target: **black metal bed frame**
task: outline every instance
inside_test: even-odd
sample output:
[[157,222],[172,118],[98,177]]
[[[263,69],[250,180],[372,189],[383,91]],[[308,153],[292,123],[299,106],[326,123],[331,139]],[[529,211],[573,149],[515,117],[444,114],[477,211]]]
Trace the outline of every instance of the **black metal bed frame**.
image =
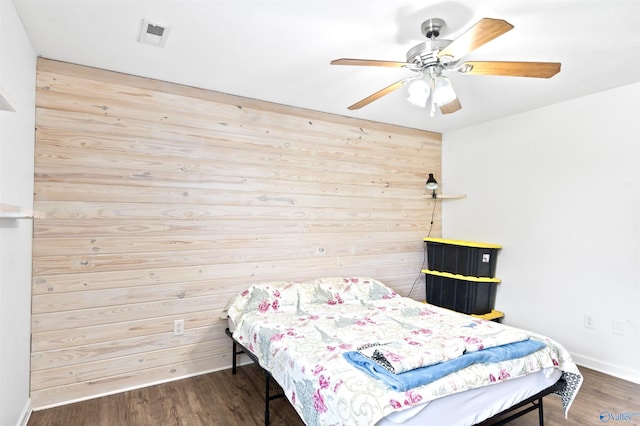
[[[488,419],[480,423],[479,426],[499,426],[504,425],[513,420],[535,410],[538,410],[539,425],[544,426],[543,397],[560,390],[564,388],[566,382],[561,377],[558,381],[540,392],[526,399],[515,405],[508,408]],[[498,419],[498,418],[512,412],[514,413],[502,419]]]
[[[560,390],[564,387],[564,381],[561,377],[556,383],[536,394],[478,424],[478,426],[500,426],[505,424],[532,411],[538,410],[539,426],[544,426],[543,397]],[[260,366],[259,362],[256,356],[233,338],[233,336],[228,327],[225,332],[231,339],[233,343],[232,362],[232,374],[235,375],[237,371],[237,355],[244,353],[264,371],[266,380],[265,393],[265,426],[269,426],[270,419],[269,408],[269,401],[287,396],[283,393],[278,393],[270,396],[270,382],[273,377],[269,371]],[[510,413],[514,413],[507,417],[500,419],[498,418]]]
[[256,356],[233,338],[231,331],[226,327],[225,332],[231,339],[233,343],[232,364],[232,374],[235,375],[237,371],[237,355],[244,353],[249,356],[250,359],[264,371],[265,375],[265,407],[264,422],[265,426],[269,426],[270,416],[269,404],[271,400],[285,397],[285,393],[278,393],[270,396],[270,382],[272,378],[271,373],[260,365]]

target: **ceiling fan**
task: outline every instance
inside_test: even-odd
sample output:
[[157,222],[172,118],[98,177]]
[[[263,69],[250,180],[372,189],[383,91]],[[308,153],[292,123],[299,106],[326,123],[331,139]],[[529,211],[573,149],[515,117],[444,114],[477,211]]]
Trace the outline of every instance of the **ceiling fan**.
[[410,102],[421,107],[429,106],[433,117],[437,106],[442,114],[448,114],[459,111],[462,107],[446,73],[455,71],[463,74],[549,78],[560,71],[561,64],[556,62],[516,62],[494,61],[468,61],[460,63],[460,59],[471,52],[515,27],[502,19],[483,18],[453,41],[438,38],[446,22],[439,18],[431,18],[421,24],[421,32],[428,39],[412,48],[406,53],[406,62],[343,58],[331,61],[331,65],[379,66],[385,67],[406,68],[417,73],[418,75],[402,79],[378,91],[348,107],[349,111],[359,109],[407,84]]

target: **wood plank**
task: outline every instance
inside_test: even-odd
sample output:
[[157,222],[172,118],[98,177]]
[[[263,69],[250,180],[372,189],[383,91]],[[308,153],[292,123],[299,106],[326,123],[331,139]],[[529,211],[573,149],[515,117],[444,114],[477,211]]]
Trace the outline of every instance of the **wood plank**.
[[[131,355],[141,355],[145,353],[168,348],[194,344],[216,338],[223,340],[223,328],[202,327],[193,329],[186,329],[183,336],[174,336],[172,330],[164,333],[132,337],[122,336],[116,340],[88,345],[67,347],[53,351],[37,352],[32,352],[31,361],[33,372],[52,368],[68,367],[89,362],[111,360],[113,365],[120,363],[114,360]],[[107,367],[104,375],[110,375]]]
[[[247,247],[273,247],[288,246],[291,241],[291,236],[284,234],[263,234],[256,236],[217,233],[212,235],[198,233],[190,234],[179,233],[175,235],[166,234],[161,236],[148,236],[143,239],[136,236],[122,236],[70,237],[38,238],[38,244],[33,251],[33,257],[77,255],[82,254],[104,254],[130,252],[150,252],[187,251],[221,249],[243,249]],[[351,247],[365,247],[372,244],[389,243],[400,243],[411,244],[411,250],[416,250],[416,242],[412,240],[415,232],[402,231],[398,232],[383,232],[373,233],[352,232],[349,238]],[[326,233],[310,233],[301,235],[299,245],[303,244],[307,247],[314,247],[318,250],[326,245],[335,245],[344,234],[328,232]]]
[[424,218],[425,213],[424,209],[398,209],[391,205],[384,209],[368,209],[364,211],[351,209],[331,208],[320,209],[301,207],[295,205],[277,206],[250,206],[252,207],[221,204],[222,205],[205,205],[199,204],[193,205],[173,203],[146,203],[124,202],[117,203],[50,201],[36,201],[33,206],[51,219],[90,220],[99,219],[133,219],[156,220],[174,219],[195,220],[203,219],[240,220],[259,220],[267,222],[273,220],[279,220],[292,221],[305,219],[311,221],[321,217],[339,221],[360,218],[378,220],[419,220]]
[[38,370],[31,375],[31,388],[36,391],[50,388],[99,379],[105,376],[105,373],[109,375],[117,375],[131,373],[143,368],[147,369],[187,362],[193,359],[228,355],[228,338],[222,333],[218,333],[220,339],[209,339],[188,344],[173,345],[168,348],[122,356],[118,358],[118,362],[114,363],[112,359],[98,360],[87,363],[81,363],[70,366],[66,364],[64,366]]
[[[186,158],[159,154],[152,150],[145,153],[125,152],[115,150],[93,149],[89,146],[80,148],[55,146],[51,140],[39,137],[38,148],[35,153],[35,168],[43,163],[68,167],[83,167],[90,171],[93,167],[140,170],[144,170],[150,173],[168,171],[188,176],[192,174],[201,175],[225,176],[232,169],[235,176],[270,178],[280,178],[277,174],[278,169],[265,168],[267,165],[285,169],[291,174],[304,176],[315,175],[314,171],[335,172],[334,181],[340,181],[343,174],[346,180],[357,179],[361,182],[371,184],[373,175],[380,180],[392,177],[397,181],[416,180],[425,180],[423,165],[400,159],[389,158],[386,163],[382,158],[379,162],[369,161],[359,164],[359,169],[353,169],[353,160],[338,158],[334,153],[332,158],[323,158],[322,154],[316,151],[311,158],[283,153],[274,148],[268,151],[257,151],[246,145],[237,144],[237,149],[225,149],[215,145],[210,148],[208,156],[203,155],[193,158]],[[221,168],[220,163],[226,164],[228,168]],[[102,143],[109,144],[111,140],[107,139]],[[107,163],[102,156],[110,158]],[[266,169],[271,175],[264,175]],[[215,157],[211,152],[215,147]],[[359,175],[367,175],[367,179]]]
[[230,354],[214,355],[202,358],[193,358],[183,363],[138,370],[132,372],[110,376],[104,375],[98,379],[76,383],[64,386],[48,388],[40,390],[32,390],[30,394],[33,408],[36,409],[54,405],[58,405],[70,401],[85,400],[95,396],[118,392],[124,389],[139,387],[141,383],[149,384],[179,379],[218,370],[231,363]]
[[[371,276],[375,277],[396,276],[414,277],[420,275],[418,271],[422,262],[422,254],[402,254],[396,255],[342,258],[313,262],[304,259],[300,260],[277,262],[259,262],[243,267],[224,265],[214,265],[208,267],[210,275],[220,274],[244,279],[244,284],[237,285],[233,290],[238,291],[250,284],[263,281],[286,280],[305,280],[325,276]],[[200,311],[206,309],[222,309],[227,302],[229,293],[225,291],[225,297],[221,300],[213,295],[205,295],[197,297],[182,298],[178,295],[161,301],[116,305],[78,310],[69,310],[32,315],[32,332],[38,332],[73,328],[80,324],[86,326],[121,321],[129,321],[150,317],[155,318],[173,313],[177,314]],[[205,267],[195,267],[191,270],[198,275]],[[158,270],[148,279],[152,280],[164,271]],[[297,267],[295,275],[289,271]],[[33,306],[35,310],[45,309]],[[168,273],[181,273],[175,270]]]
[[[135,337],[161,333],[172,329],[174,319],[184,319],[186,328],[193,328],[226,324],[219,317],[223,306],[212,307],[207,310],[187,313],[175,314],[171,311],[163,312],[167,316],[161,316],[87,326],[79,326],[69,329],[56,330],[32,333],[32,348],[33,352],[39,352],[73,346],[81,346],[113,340],[123,336]],[[418,276],[413,275],[389,276],[384,278],[384,282],[394,287],[398,293],[404,296],[411,296],[419,300],[424,300],[424,280],[422,274]],[[218,288],[216,294],[221,301],[228,301],[251,284],[245,280],[239,281],[232,286],[228,285],[229,291],[222,291]],[[417,282],[415,287],[413,281]],[[286,280],[287,276],[281,279]],[[413,284],[403,284],[409,282]]]
[[[87,223],[67,220],[56,220],[48,217],[47,221],[35,221],[34,226],[34,234],[36,238],[75,236],[82,236],[90,238],[100,236],[137,236],[142,237],[167,235],[178,239],[181,235],[217,233],[236,234],[247,236],[258,235],[265,230],[264,224],[258,221],[254,222],[232,220],[201,220],[195,221],[177,220],[150,221],[131,219],[114,221],[110,220],[93,220]],[[331,232],[340,232],[346,240],[354,233],[364,232],[368,233],[404,231],[413,231],[418,235],[423,235],[422,240],[428,227],[428,220],[426,216],[420,222],[370,220],[364,221],[356,219],[339,221],[324,219],[317,219],[311,222],[282,222],[272,221],[269,225],[268,232],[277,232],[285,234],[301,234]],[[436,209],[434,225],[434,230],[440,231],[440,210]]]
[[280,137],[276,140],[259,136],[249,136],[237,135],[234,139],[230,139],[227,134],[217,134],[189,135],[189,149],[185,149],[185,136],[179,136],[173,131],[163,138],[149,137],[145,129],[121,131],[107,134],[95,132],[85,132],[79,135],[76,130],[60,129],[60,123],[56,121],[48,126],[40,124],[37,135],[40,142],[37,154],[44,155],[55,148],[71,150],[77,154],[79,149],[92,152],[96,151],[139,159],[141,155],[194,161],[203,159],[225,161],[241,164],[265,157],[276,160],[280,157],[286,157],[293,161],[326,161],[347,163],[360,162],[362,157],[366,156],[366,165],[388,165],[382,171],[394,168],[404,170],[420,167],[422,161],[419,157],[425,150],[438,151],[439,145],[434,143],[433,146],[416,148],[394,146],[376,150],[372,143],[368,146],[363,146],[357,151],[345,149],[343,141],[315,140],[311,138],[304,139],[290,134]]
[[[158,124],[166,124],[210,131],[223,130],[228,133],[243,134],[251,133],[251,127],[268,127],[270,138],[285,138],[295,132],[300,132],[302,128],[307,137],[314,135],[329,138],[344,135],[349,141],[366,138],[373,142],[388,143],[392,137],[387,131],[383,134],[373,131],[362,126],[355,129],[351,127],[342,127],[333,120],[331,126],[320,120],[312,121],[307,118],[275,113],[267,106],[259,111],[232,105],[215,105],[207,104],[201,108],[181,109],[167,103],[160,108],[151,101],[143,103],[131,97],[105,98],[95,97],[86,93],[69,95],[47,87],[38,90],[37,104],[38,108],[54,109],[87,114],[100,115],[116,118],[126,118]],[[148,105],[156,105],[156,108],[149,108]],[[190,104],[199,103],[192,99]],[[432,136],[425,132],[424,136]],[[251,122],[251,126],[245,125]],[[394,126],[388,126],[389,130]]]
[[[191,313],[209,310],[219,314],[227,303],[231,294],[226,295],[218,293],[213,295],[183,299],[177,298],[173,300],[168,300],[119,306],[112,306],[88,309],[39,314],[32,315],[32,333],[60,330],[72,330],[77,328],[80,324],[84,327],[116,323],[122,323],[146,319],[150,319],[162,323],[165,316],[183,316]],[[121,327],[126,330],[126,324]]]
[[409,180],[392,177],[385,179],[379,176],[375,178],[361,176],[355,179],[341,181],[315,176],[311,177],[293,173],[286,170],[276,172],[285,179],[254,176],[230,176],[220,175],[204,176],[188,172],[150,171],[143,169],[96,168],[92,169],[82,166],[48,164],[36,166],[35,182],[57,182],[65,184],[72,182],[83,184],[129,186],[134,189],[138,187],[151,187],[176,188],[182,192],[182,197],[188,197],[191,190],[213,191],[253,192],[256,199],[262,200],[279,199],[290,200],[292,194],[310,194],[320,198],[327,196],[337,199],[341,197],[376,197],[384,200],[396,198],[406,201],[429,198],[424,190],[424,179],[419,177]]
[[285,184],[268,179],[261,181],[263,186],[272,185],[269,192],[262,192],[257,188],[253,191],[228,190],[223,188],[191,189],[180,187],[139,186],[117,184],[94,184],[73,182],[69,178],[60,183],[49,179],[45,182],[36,182],[34,190],[40,200],[77,201],[112,203],[120,202],[124,197],[139,200],[140,203],[175,203],[179,201],[191,205],[281,206],[350,208],[356,203],[370,202],[371,194],[375,193],[380,198],[380,202],[370,206],[371,209],[387,209],[396,203],[402,203],[410,209],[424,209],[427,204],[421,190],[413,190],[409,193],[393,189],[380,190],[382,185],[372,185],[357,191],[352,187],[344,189],[352,194],[341,193],[319,198],[318,194],[310,194],[310,190],[300,185],[296,193],[291,186],[278,192],[278,186]]
[[388,255],[390,246],[393,250],[394,255],[408,255],[413,258],[415,254],[415,247],[421,243],[410,242],[408,243],[380,244],[370,244],[360,247],[335,245],[331,246],[325,245],[320,247],[304,244],[276,247],[254,247],[250,246],[240,249],[203,250],[195,251],[148,253],[134,253],[61,256],[47,256],[34,259],[33,270],[34,275],[44,275],[62,273],[74,273],[94,271],[114,271],[144,269],[155,266],[165,268],[199,265],[214,257],[222,264],[237,268],[237,264],[249,265],[263,262],[288,260],[295,261],[301,259],[318,260],[323,263],[327,262],[321,258],[332,260],[339,256],[376,256],[383,257]]
[[[394,128],[379,140],[371,141],[369,133],[358,126],[355,136],[352,127],[339,128],[329,127],[330,136],[317,136],[294,128],[273,136],[270,129],[266,139],[264,128],[260,127],[252,131],[250,127],[240,132],[235,132],[231,135],[227,126],[211,129],[190,129],[186,134],[181,127],[165,123],[151,123],[126,117],[112,117],[87,113],[37,108],[36,113],[38,130],[43,130],[73,134],[77,137],[103,138],[118,135],[130,139],[132,144],[136,141],[145,140],[153,140],[155,144],[163,144],[163,150],[170,149],[189,155],[189,150],[179,148],[185,144],[195,150],[206,149],[213,141],[233,147],[233,143],[252,144],[252,148],[257,148],[263,145],[288,151],[295,148],[300,144],[304,146],[328,149],[348,155],[353,150],[359,158],[400,157],[406,157],[411,164],[424,154],[440,156],[441,144],[441,135],[427,133],[420,135],[404,135],[396,132],[401,128]],[[432,166],[440,168],[439,163]]]
[[[70,329],[56,330],[52,331],[32,333],[32,352],[41,352],[73,346],[83,346],[116,340],[125,336],[129,338],[157,334],[173,330],[173,321],[177,319],[183,319],[185,323],[185,329],[222,325],[226,325],[225,321],[220,318],[221,308],[178,314],[169,313],[165,316],[118,322],[87,326],[80,326]],[[220,299],[229,300],[237,292],[232,292],[225,298],[223,293],[217,293]]]
[[[85,288],[81,291],[71,292],[61,292],[49,291],[45,294],[34,294],[32,314],[36,314],[77,309],[84,309],[117,304],[146,303],[161,300],[182,299],[188,297],[195,297],[215,293],[219,284],[215,281],[198,281],[193,283],[187,282],[172,283],[164,285],[156,284],[152,286],[139,286],[130,280],[126,280],[112,285],[120,284],[119,288],[100,290],[90,290]],[[420,258],[412,252],[404,252],[398,251],[396,255],[403,255],[407,259],[412,261],[417,266],[416,260]],[[116,267],[120,270],[131,271],[121,261]],[[296,258],[284,256],[283,260],[289,262]],[[99,266],[92,269],[99,270]],[[54,289],[50,285],[47,289]],[[197,266],[198,262],[192,261]]]
[[[201,265],[184,267],[146,269],[105,272],[97,272],[45,275],[34,277],[33,281],[34,295],[121,288],[131,286],[154,286],[166,284],[178,284],[182,285],[204,281],[212,281],[217,291],[226,293],[231,289],[238,289],[256,282],[268,280],[272,281],[301,280],[316,278],[320,276],[325,276],[333,270],[328,262],[312,262],[304,261],[290,261],[290,265],[299,266],[294,276],[289,270],[283,268],[273,272],[264,277],[256,276],[253,271],[267,268],[269,263],[244,264],[243,272],[239,272],[237,265],[222,268],[216,265],[205,266]],[[386,280],[397,275],[418,274],[422,268],[415,269],[418,264],[408,264],[400,274],[395,273],[396,264],[392,258],[386,263],[381,263],[373,267],[366,265],[350,268],[351,276],[374,276]],[[377,259],[383,261],[386,257]]]

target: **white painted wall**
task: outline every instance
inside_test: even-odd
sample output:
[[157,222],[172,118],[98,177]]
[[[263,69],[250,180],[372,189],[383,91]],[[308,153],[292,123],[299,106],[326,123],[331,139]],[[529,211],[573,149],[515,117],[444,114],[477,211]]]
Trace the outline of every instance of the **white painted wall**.
[[[0,0],[0,86],[2,91],[10,100],[16,112],[0,111],[0,202],[9,203],[31,209],[33,204],[33,163],[35,112],[35,82],[36,56],[10,0]],[[0,219],[0,426],[24,423],[30,412],[29,391],[31,268],[31,254],[32,220]]]
[[[498,257],[497,276],[502,279],[497,295],[496,308],[505,312],[505,323],[534,330],[554,338],[566,346],[579,364],[640,383],[640,233],[640,82],[586,97],[445,134],[443,138],[443,188],[445,193],[467,193],[468,199],[443,202],[443,237],[497,243],[504,245]],[[612,334],[613,320],[624,321],[624,336]],[[584,328],[584,314],[593,316],[595,329]]]

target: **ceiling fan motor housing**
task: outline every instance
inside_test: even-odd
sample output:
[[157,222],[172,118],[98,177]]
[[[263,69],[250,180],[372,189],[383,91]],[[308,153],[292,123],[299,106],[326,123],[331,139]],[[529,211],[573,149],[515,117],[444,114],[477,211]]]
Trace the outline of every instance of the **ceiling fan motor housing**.
[[437,55],[440,51],[450,44],[452,40],[438,39],[430,39],[411,48],[406,55],[406,62],[414,64],[420,69],[424,69],[439,64],[441,59]]
[[452,58],[446,58],[451,60],[443,60],[444,58],[438,57],[438,53],[452,42],[452,40],[438,39],[442,30],[445,26],[445,21],[440,18],[432,18],[423,22],[421,26],[421,32],[428,40],[415,46],[408,51],[406,55],[406,62],[414,64],[418,71],[424,71],[429,68],[438,65],[441,67],[445,66],[454,59]]

